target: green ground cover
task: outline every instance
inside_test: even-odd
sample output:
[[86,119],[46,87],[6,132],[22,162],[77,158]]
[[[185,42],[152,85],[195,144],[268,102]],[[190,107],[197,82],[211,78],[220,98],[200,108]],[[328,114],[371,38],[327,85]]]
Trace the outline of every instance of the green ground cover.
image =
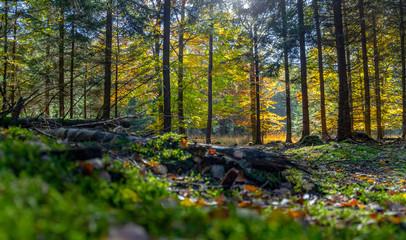
[[53,139],[24,129],[13,128],[2,130],[0,145],[0,235],[0,239],[110,239],[125,238],[124,226],[141,227],[137,233],[148,239],[406,239],[406,184],[405,180],[406,169],[404,144],[397,144],[369,146],[349,143],[331,143],[313,147],[293,148],[286,151],[297,162],[311,169],[312,175],[291,169],[282,174],[290,181],[275,189],[263,189],[249,185],[235,184],[231,189],[225,190],[211,178],[198,173],[163,174],[159,169],[160,163],[182,161],[190,157],[183,150],[185,146],[179,136],[165,136],[143,146],[121,140],[104,147],[110,153],[95,162],[80,162],[61,156],[53,156],[49,151],[88,145],[92,143],[70,143]]

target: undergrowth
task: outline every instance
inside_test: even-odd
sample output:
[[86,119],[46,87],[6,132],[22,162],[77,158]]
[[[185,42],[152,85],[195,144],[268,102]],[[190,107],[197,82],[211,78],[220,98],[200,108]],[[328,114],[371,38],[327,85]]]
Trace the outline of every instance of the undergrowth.
[[[163,236],[170,238],[207,239],[268,239],[273,237],[280,239],[315,239],[314,236],[320,236],[314,228],[303,227],[292,219],[282,214],[273,213],[264,217],[250,210],[241,210],[231,203],[217,207],[199,206],[187,206],[172,193],[167,190],[168,184],[164,180],[149,173],[141,172],[130,164],[106,158],[103,159],[110,162],[106,168],[96,169],[86,174],[80,171],[81,165],[76,162],[48,155],[50,150],[64,147],[53,140],[38,136],[27,130],[17,129],[4,130],[0,146],[0,179],[0,204],[3,209],[0,213],[0,239],[100,239],[108,237],[109,230],[112,226],[128,223],[135,223],[145,228],[149,234],[156,237]],[[122,174],[118,181],[110,181],[103,178],[103,171]],[[157,139],[154,146],[161,145]],[[161,148],[166,148],[165,142]],[[145,153],[151,153],[149,148]]]

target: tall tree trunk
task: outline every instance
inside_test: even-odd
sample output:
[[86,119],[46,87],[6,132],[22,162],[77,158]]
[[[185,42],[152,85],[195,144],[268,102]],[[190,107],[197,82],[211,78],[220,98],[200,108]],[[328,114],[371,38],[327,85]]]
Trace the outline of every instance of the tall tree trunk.
[[183,77],[184,79],[184,67],[183,63],[184,53],[184,36],[185,6],[186,0],[181,0],[181,20],[179,32],[179,54],[178,81],[178,109],[179,129],[179,133],[181,134],[185,134],[184,110],[183,100],[184,96],[183,94],[184,88]]
[[70,117],[72,120],[74,111],[73,112],[74,101],[73,86],[75,85],[73,84],[74,78],[74,66],[75,48],[75,41],[74,37],[75,31],[75,27],[74,22],[72,22],[72,26],[71,33],[72,37],[71,48],[71,58],[70,81]]
[[255,71],[255,61],[254,46],[254,42],[252,38],[250,53],[251,57],[250,70],[250,116],[252,132],[252,142],[255,143],[257,134],[256,133],[257,129],[256,124],[256,103],[255,105],[256,99],[255,101],[256,96]]
[[64,77],[65,73],[64,64],[64,48],[65,42],[64,40],[65,36],[64,15],[64,8],[62,4],[60,7],[59,34],[59,67],[58,65],[59,71],[58,87],[59,89],[59,117],[63,118],[64,116],[64,102],[65,88]]
[[[49,65],[50,65],[50,44],[51,43],[47,42],[46,47],[46,61],[45,72],[46,76],[45,83],[45,114],[48,116],[50,116],[50,86],[51,82],[50,79],[50,71],[51,69]],[[48,17],[47,23],[47,27],[51,26],[50,25],[50,22]]]
[[168,133],[166,132],[171,132],[171,124],[172,119],[171,114],[171,103],[170,68],[170,10],[171,0],[164,0],[164,14],[163,18],[164,24],[164,31],[163,54],[163,90],[164,100],[163,107],[164,117],[163,132]]
[[119,31],[119,27],[118,16],[117,18],[117,31],[116,35],[117,45],[117,49],[115,65],[115,105],[114,103],[115,109],[115,118],[119,117],[118,116],[118,93],[119,75],[119,66],[120,48],[120,44]]
[[259,61],[258,44],[258,40],[257,25],[255,25],[254,28],[254,44],[255,64],[255,75],[256,95],[255,93],[256,99],[256,133],[255,144],[261,144],[261,139],[262,141],[261,134],[261,122],[260,113],[261,109],[260,98],[260,82],[259,72],[260,74],[259,65]]
[[7,105],[7,100],[6,95],[7,97],[7,77],[8,57],[8,11],[9,7],[8,2],[8,0],[5,0],[4,5],[4,27],[4,54],[4,63],[3,76],[2,91],[1,91],[3,98],[3,109],[5,109]]
[[286,114],[287,118],[286,119],[287,123],[286,128],[286,142],[291,144],[292,140],[292,129],[291,110],[290,89],[289,63],[288,54],[289,48],[288,50],[287,29],[286,3],[285,0],[280,0],[282,16],[283,25],[282,30],[283,45],[284,53],[284,63],[285,77],[286,99]]
[[[353,108],[352,79],[351,62],[351,55],[349,38],[348,17],[345,16],[345,13],[344,15],[344,28],[345,38],[346,54],[347,74],[348,85],[349,97],[350,112],[351,126],[351,131],[355,130],[354,129]],[[346,9],[346,5],[344,0],[343,3],[343,8]]]
[[403,129],[402,134],[402,138],[405,139],[406,135],[406,68],[405,37],[405,16],[404,10],[405,6],[404,5],[403,0],[399,0],[400,16],[400,32],[401,52],[401,56],[402,74],[401,79],[402,77],[402,102],[403,107],[402,126]]
[[212,122],[212,80],[213,60],[213,34],[214,30],[213,23],[211,23],[209,31],[210,31],[209,36],[209,55],[208,76],[208,114],[207,118],[206,137],[206,143],[211,143]]
[[374,13],[373,18],[373,37],[374,53],[374,57],[375,79],[375,99],[376,107],[377,135],[377,139],[382,141],[383,137],[383,131],[381,121],[381,110],[380,81],[380,73],[379,69],[380,61],[380,56],[378,47],[377,34],[377,27],[376,16]]
[[328,136],[326,121],[325,97],[324,76],[323,62],[322,43],[322,39],[320,25],[320,18],[319,13],[318,0],[313,0],[314,15],[316,26],[317,43],[318,51],[318,64],[320,83],[320,95],[321,103],[320,101],[321,107],[321,114],[322,134],[322,138],[327,140]]
[[348,85],[346,71],[345,46],[345,41],[343,29],[342,12],[341,3],[343,2],[340,0],[333,0],[334,19],[335,31],[336,44],[338,65],[339,85],[339,106],[338,129],[337,140],[341,141],[351,137],[351,132],[350,111],[348,99],[349,94],[348,91]]
[[88,70],[87,63],[85,66],[84,83],[83,90],[84,88],[84,94],[83,92],[84,99],[83,106],[84,104],[83,113],[83,118],[86,119],[87,119],[87,84]]
[[[17,66],[16,62],[17,58],[16,54],[17,36],[17,16],[14,20],[13,29],[13,36],[12,55],[13,60],[12,71],[12,75],[11,80],[12,82],[10,92],[10,101],[12,106],[14,106],[15,102],[16,81],[17,71]],[[17,11],[17,7],[16,5],[15,11]]]
[[160,41],[161,30],[160,26],[161,22],[161,17],[160,12],[161,0],[158,0],[157,3],[158,8],[157,12],[159,13],[157,16],[155,29],[154,36],[154,53],[155,67],[155,71],[157,86],[157,90],[158,96],[157,101],[158,109],[158,124],[159,132],[162,133],[163,119],[163,95],[162,80],[161,75],[162,71],[160,59],[159,54],[160,56],[160,50],[161,46]]
[[104,100],[102,116],[103,119],[109,119],[110,117],[111,87],[111,67],[112,45],[112,22],[113,24],[112,17],[112,0],[109,0],[108,4],[106,22],[106,37],[105,60],[105,65],[104,88]]
[[307,81],[307,65],[306,60],[305,37],[305,27],[304,23],[303,4],[303,0],[298,0],[297,3],[298,10],[299,26],[299,34],[300,54],[301,76],[302,103],[302,111],[303,117],[302,124],[303,122],[302,138],[306,136],[310,135],[310,131],[309,108],[308,96]]
[[365,127],[365,131],[367,135],[371,135],[371,124],[370,97],[370,85],[369,81],[368,60],[368,53],[366,40],[367,42],[366,35],[366,28],[365,24],[364,7],[364,0],[360,0],[358,1],[359,7],[359,12],[361,31],[361,36],[362,54],[363,62],[364,82],[364,86],[365,108],[364,117]]

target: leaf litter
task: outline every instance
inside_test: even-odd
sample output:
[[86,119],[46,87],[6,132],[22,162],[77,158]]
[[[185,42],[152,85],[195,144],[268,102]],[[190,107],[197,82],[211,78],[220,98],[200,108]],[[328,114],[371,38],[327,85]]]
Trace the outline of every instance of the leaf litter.
[[[301,165],[312,169],[312,174],[307,174],[295,169],[287,169],[282,174],[289,181],[281,182],[278,187],[273,189],[268,187],[248,184],[243,174],[235,169],[231,171],[236,173],[230,178],[230,170],[220,183],[215,181],[205,172],[196,176],[180,175],[171,175],[166,179],[170,184],[171,191],[176,192],[184,205],[200,207],[211,206],[222,206],[233,203],[240,208],[244,208],[252,210],[263,215],[273,211],[280,211],[302,223],[304,226],[313,225],[335,229],[342,229],[351,228],[359,230],[371,227],[391,225],[405,232],[406,220],[406,184],[405,179],[406,171],[406,153],[402,152],[404,145],[398,145],[394,144],[369,146],[361,144],[343,143],[330,143],[323,145],[289,149],[284,152]],[[208,154],[213,155],[217,154],[214,149],[208,148]],[[230,185],[226,192],[222,187],[225,181]],[[242,157],[241,152],[235,152],[238,156]]]

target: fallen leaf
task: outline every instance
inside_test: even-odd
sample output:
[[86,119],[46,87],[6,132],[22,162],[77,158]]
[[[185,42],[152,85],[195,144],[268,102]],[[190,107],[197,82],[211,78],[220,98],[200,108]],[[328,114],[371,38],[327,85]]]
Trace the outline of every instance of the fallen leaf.
[[243,183],[247,182],[247,180],[242,172],[239,172],[239,173],[236,179],[235,178],[235,182],[238,182]]
[[349,207],[358,205],[358,203],[354,198],[351,202],[347,203],[341,203],[341,206],[344,207]]
[[182,202],[181,200],[180,204],[183,206],[190,207],[196,205],[195,203],[190,200],[190,199],[186,197]]
[[213,155],[217,152],[215,150],[210,147],[208,150],[209,154]]
[[396,216],[392,216],[390,219],[393,223],[398,224],[399,224],[404,220],[400,217]]
[[221,194],[216,200],[218,205],[222,205],[227,202],[227,196],[226,198],[224,194]]
[[370,183],[374,183],[374,180],[370,179],[367,179],[367,182]]
[[370,218],[377,218],[379,215],[376,213],[372,213],[371,215],[370,213]]
[[258,187],[250,185],[245,185],[245,190],[249,191],[254,192],[258,190]]
[[187,148],[188,148],[188,143],[186,139],[187,138],[182,138],[180,144],[180,148],[184,149]]
[[197,203],[199,205],[206,206],[207,204],[204,200],[200,199],[199,199]]
[[392,190],[391,190],[387,192],[389,195],[393,195],[391,196],[398,194]]
[[81,169],[83,174],[89,176],[93,173],[94,167],[94,166],[86,162],[81,161],[79,164],[79,168]]
[[297,211],[291,210],[293,211],[288,211],[288,213],[291,217],[295,218],[305,216],[305,213],[303,212]]

